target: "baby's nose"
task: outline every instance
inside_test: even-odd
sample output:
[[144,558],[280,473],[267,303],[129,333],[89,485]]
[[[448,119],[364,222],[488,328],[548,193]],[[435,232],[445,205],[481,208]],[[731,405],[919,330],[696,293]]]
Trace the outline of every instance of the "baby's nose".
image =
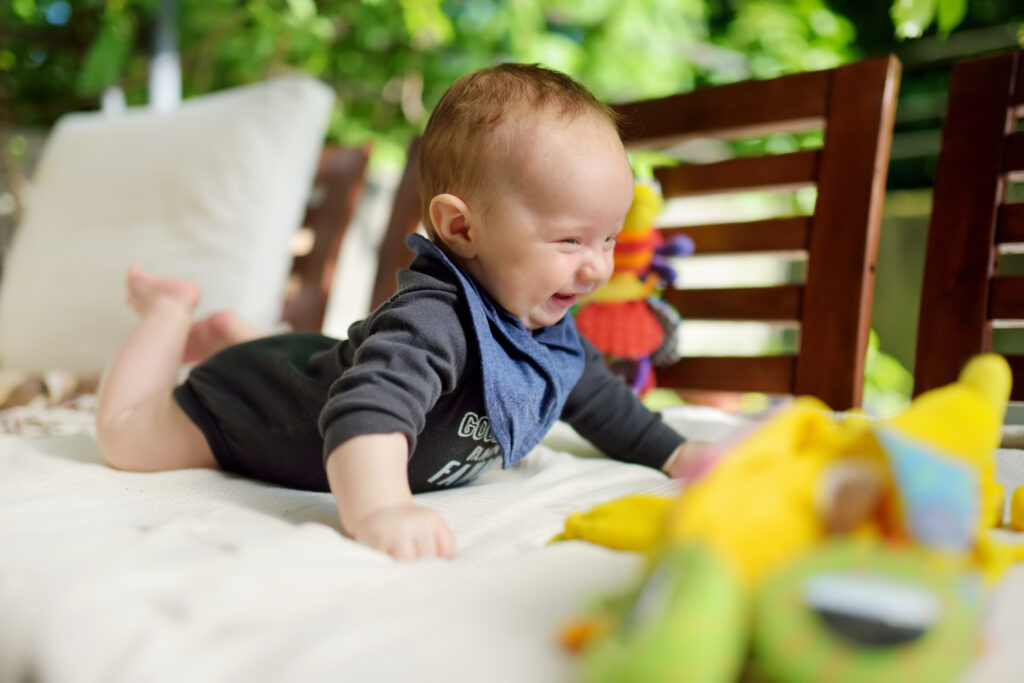
[[579,277],[585,281],[592,282],[602,283],[610,277],[613,267],[613,260],[611,254],[603,251],[590,255],[579,270]]

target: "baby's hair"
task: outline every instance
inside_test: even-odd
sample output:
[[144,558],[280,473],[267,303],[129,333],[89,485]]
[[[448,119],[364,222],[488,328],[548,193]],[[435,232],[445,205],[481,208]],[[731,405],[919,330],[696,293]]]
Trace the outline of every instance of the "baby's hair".
[[526,112],[534,116],[539,111],[554,112],[572,121],[585,114],[599,115],[617,130],[618,116],[583,86],[564,73],[535,64],[505,63],[471,72],[458,79],[442,97],[430,117],[420,144],[418,166],[422,221],[430,236],[435,236],[428,209],[432,198],[442,193],[465,194],[477,186],[486,175],[487,160],[494,157],[495,147],[502,144],[512,145],[513,139],[494,134],[510,119]]

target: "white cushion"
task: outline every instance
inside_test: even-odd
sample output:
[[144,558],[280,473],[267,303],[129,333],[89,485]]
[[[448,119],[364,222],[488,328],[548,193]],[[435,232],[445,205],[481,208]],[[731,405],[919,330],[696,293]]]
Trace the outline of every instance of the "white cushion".
[[56,125],[37,167],[23,220],[4,265],[0,293],[0,366],[23,370],[63,369],[86,375],[99,374],[135,323],[135,314],[125,305],[124,279],[127,266],[134,262],[158,274],[192,279],[204,292],[196,316],[227,307],[267,330],[278,323],[290,264],[289,240],[302,219],[334,97],[328,86],[298,75],[186,100],[176,111],[130,110],[114,117],[96,113],[66,115]]

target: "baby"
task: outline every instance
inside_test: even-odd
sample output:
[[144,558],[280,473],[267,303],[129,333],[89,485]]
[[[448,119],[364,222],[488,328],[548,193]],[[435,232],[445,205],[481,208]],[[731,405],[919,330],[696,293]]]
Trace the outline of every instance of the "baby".
[[[309,332],[262,336],[228,312],[191,324],[200,293],[193,283],[128,269],[128,302],[140,318],[107,370],[99,391],[96,438],[109,465],[138,472],[209,466],[290,487],[333,492],[343,530],[356,540],[401,559],[454,556],[454,537],[440,514],[416,504],[412,494],[468,483],[496,463],[510,468],[539,443],[556,419],[562,419],[609,456],[680,475],[703,457],[707,444],[687,442],[638,401],[624,383],[607,371],[600,353],[578,335],[568,309],[610,278],[615,241],[633,197],[633,177],[610,110],[568,76],[536,65],[505,64],[467,74],[450,88],[432,114],[421,141],[419,171],[424,224],[431,239],[413,235],[407,243],[418,255],[398,276],[398,292],[365,319],[352,325],[344,342]],[[207,356],[180,385],[176,386],[181,359]]]

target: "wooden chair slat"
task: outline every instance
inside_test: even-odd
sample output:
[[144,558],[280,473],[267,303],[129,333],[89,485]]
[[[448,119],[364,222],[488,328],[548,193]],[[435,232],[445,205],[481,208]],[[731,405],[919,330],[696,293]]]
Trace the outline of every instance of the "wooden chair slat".
[[945,121],[933,193],[933,206],[926,251],[915,365],[915,394],[955,381],[963,365],[972,356],[988,348],[987,324],[990,301],[990,279],[994,276],[997,253],[995,238],[998,209],[1001,199],[1004,156],[1011,117],[1007,115],[1012,103],[1019,53],[1014,52],[960,62],[952,70]]
[[989,308],[987,318],[991,320],[1024,320],[1024,276],[1016,275],[1014,276],[1000,276],[992,278],[989,296]]
[[[1024,105],[1024,71],[1018,68],[1016,75],[1016,81],[1012,93],[1011,100],[1013,104],[1019,107]],[[1017,113],[1024,116],[1019,112]]]
[[700,254],[770,252],[785,252],[807,250],[810,228],[810,218],[802,216],[743,222],[662,228],[662,233],[667,237],[684,235],[693,240],[696,253]]
[[1005,204],[998,207],[996,242],[1000,244],[1024,243],[1024,203],[1014,203],[1012,204]]
[[312,199],[303,220],[303,226],[312,232],[313,244],[309,252],[293,259],[289,290],[283,303],[282,319],[296,330],[319,332],[322,328],[341,244],[365,185],[364,176],[370,152],[369,146],[352,148],[329,146],[322,151],[314,181]]
[[664,300],[672,304],[684,319],[735,321],[798,322],[800,318],[803,288],[800,284],[764,287],[687,289],[669,289],[663,295]]
[[714,137],[724,139],[754,137],[776,132],[791,132],[821,127],[826,110],[820,94],[827,86],[830,72],[818,71],[785,76],[770,80],[735,83],[647,101],[616,105],[612,107],[622,116],[620,129],[627,146],[641,140],[643,145],[665,146],[694,137]]
[[1017,180],[1023,175],[1024,169],[1024,132],[1018,132],[1007,135],[1003,169],[1013,180]]
[[796,393],[818,396],[836,410],[860,405],[880,226],[901,65],[894,57],[870,60],[836,69],[828,98],[829,115],[824,140],[802,309],[802,328],[794,388]]
[[753,391],[774,394],[788,394],[793,392],[793,380],[796,356],[734,357],[690,357],[667,368],[659,369],[657,376],[660,385],[668,387],[683,387],[690,389],[731,392]]
[[408,153],[406,165],[393,199],[390,217],[380,249],[380,256],[371,296],[371,310],[375,309],[392,295],[397,289],[396,272],[412,263],[413,253],[405,245],[406,236],[417,230],[421,220],[421,205],[419,195],[417,166],[419,142],[418,138],[411,143]]
[[815,185],[820,153],[814,149],[795,153],[734,159],[713,163],[663,167],[655,170],[655,176],[661,185],[664,196],[668,198],[731,192],[743,192],[761,190],[794,190]]
[[[1024,355],[1008,354],[1003,357],[1005,357],[1010,367],[1011,371],[1013,377],[1024,377]],[[1011,385],[1010,401],[1024,401],[1024,384],[1015,382]]]

